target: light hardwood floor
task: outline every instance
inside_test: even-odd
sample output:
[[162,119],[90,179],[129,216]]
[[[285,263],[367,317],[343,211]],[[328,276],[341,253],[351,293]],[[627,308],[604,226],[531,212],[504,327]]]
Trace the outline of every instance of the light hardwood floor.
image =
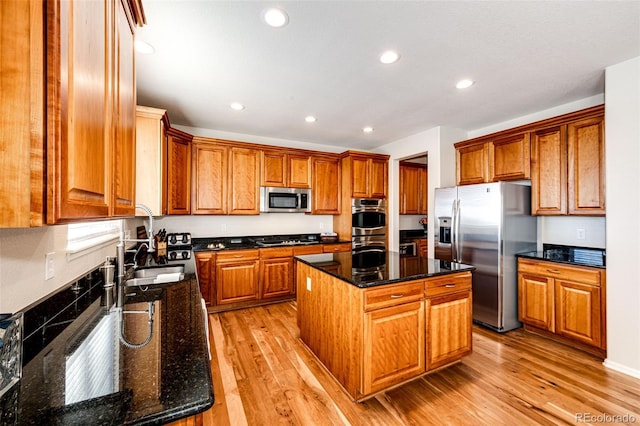
[[298,339],[295,302],[278,304],[209,315],[215,397],[215,405],[200,418],[205,425],[477,425],[640,424],[640,381],[604,368],[599,358],[520,330],[515,330],[502,335],[474,325],[473,354],[460,363],[387,392],[360,404],[353,403]]

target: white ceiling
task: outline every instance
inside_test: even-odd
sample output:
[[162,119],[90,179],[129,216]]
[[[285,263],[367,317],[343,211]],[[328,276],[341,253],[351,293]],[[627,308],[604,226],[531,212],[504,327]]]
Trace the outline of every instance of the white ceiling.
[[[185,126],[367,150],[437,126],[444,126],[472,130],[604,92],[604,68],[640,55],[640,1],[273,1],[143,0],[148,25],[138,30],[136,37],[156,47],[153,55],[136,54],[138,104],[167,109],[171,123]],[[281,6],[289,15],[289,25],[276,30],[261,21],[261,13],[270,6]],[[377,58],[386,49],[396,49],[402,57],[396,64],[382,65]],[[453,87],[460,78],[472,78],[477,84],[463,91]],[[242,112],[232,111],[228,105],[235,100],[247,106]],[[303,118],[311,113],[319,120],[309,125]],[[362,126],[373,126],[373,134],[363,134]]]

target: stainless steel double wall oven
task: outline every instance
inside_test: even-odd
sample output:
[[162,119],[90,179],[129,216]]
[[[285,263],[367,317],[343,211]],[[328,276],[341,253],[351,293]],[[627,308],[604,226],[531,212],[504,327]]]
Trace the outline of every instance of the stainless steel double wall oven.
[[352,275],[355,280],[361,279],[366,280],[373,276],[379,275],[383,272],[386,261],[386,200],[380,199],[371,199],[357,198],[352,200]]

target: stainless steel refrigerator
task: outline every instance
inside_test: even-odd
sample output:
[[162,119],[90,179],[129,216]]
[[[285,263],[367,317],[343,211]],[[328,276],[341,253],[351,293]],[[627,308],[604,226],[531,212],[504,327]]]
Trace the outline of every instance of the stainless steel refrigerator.
[[517,317],[517,275],[515,253],[536,250],[537,228],[537,218],[530,215],[530,186],[504,182],[496,182],[435,189],[435,196],[435,251],[435,257],[443,260],[460,262],[477,267],[472,276],[473,320],[500,332],[504,332],[522,326]]

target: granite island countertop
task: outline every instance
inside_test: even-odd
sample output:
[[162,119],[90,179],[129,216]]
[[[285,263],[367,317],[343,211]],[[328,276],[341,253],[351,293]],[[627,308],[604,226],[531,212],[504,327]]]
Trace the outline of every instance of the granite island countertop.
[[317,254],[296,256],[295,259],[360,288],[365,288],[413,280],[429,278],[442,275],[475,270],[474,266],[453,262],[415,256],[402,256],[399,252],[388,251],[384,254],[384,258],[372,263],[358,259],[358,255],[351,252]]
[[[0,399],[1,424],[117,425],[166,423],[204,411],[214,403],[205,320],[198,284],[194,274],[186,274],[182,281],[145,287],[125,287],[120,294],[122,302],[118,308],[116,287],[109,298],[95,274],[94,279],[82,285],[77,298],[71,302],[63,291],[55,302],[57,306],[66,306],[44,325],[32,331],[25,313],[25,358],[22,380]],[[35,317],[35,312],[29,312],[30,316]]]

